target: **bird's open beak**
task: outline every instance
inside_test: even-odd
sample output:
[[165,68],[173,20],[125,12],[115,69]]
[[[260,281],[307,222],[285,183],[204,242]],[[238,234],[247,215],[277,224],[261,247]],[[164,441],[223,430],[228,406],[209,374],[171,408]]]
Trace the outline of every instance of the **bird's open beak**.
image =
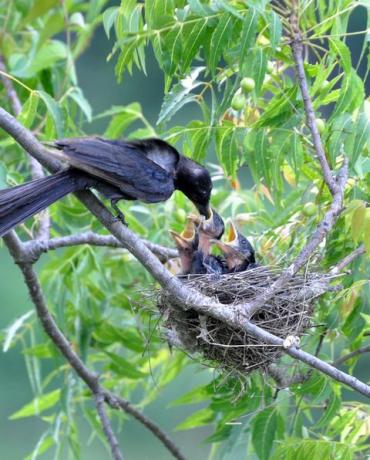
[[188,218],[188,222],[185,228],[181,234],[178,233],[172,230],[168,230],[171,236],[174,240],[178,248],[188,248],[192,243],[195,237],[195,230],[194,223],[189,219]]
[[237,246],[237,242],[238,236],[236,228],[234,223],[230,220],[229,223],[229,229],[227,235],[227,241],[223,242],[219,240],[212,240],[212,244],[213,243],[218,247],[227,255],[234,255],[239,252]]

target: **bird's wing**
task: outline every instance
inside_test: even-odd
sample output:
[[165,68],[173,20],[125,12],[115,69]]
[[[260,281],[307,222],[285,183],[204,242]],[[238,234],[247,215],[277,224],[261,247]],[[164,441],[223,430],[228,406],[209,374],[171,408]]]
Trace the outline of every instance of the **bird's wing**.
[[61,152],[67,162],[72,166],[116,186],[125,193],[135,198],[148,202],[162,201],[168,198],[174,190],[173,175],[145,156],[138,146],[129,142],[117,144],[100,138],[74,138],[55,141],[55,145]]

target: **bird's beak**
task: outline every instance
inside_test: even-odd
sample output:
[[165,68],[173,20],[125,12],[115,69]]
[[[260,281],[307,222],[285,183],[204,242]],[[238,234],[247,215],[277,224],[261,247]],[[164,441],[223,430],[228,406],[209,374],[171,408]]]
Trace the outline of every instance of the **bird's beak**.
[[204,205],[197,204],[196,206],[200,214],[204,216],[207,220],[211,218],[212,216],[212,211],[209,205],[210,204]]
[[236,228],[234,223],[230,219],[229,224],[229,229],[227,235],[227,241],[223,242],[219,240],[212,240],[212,243],[216,244],[217,247],[227,255],[234,255],[238,252],[237,247],[237,242],[238,236]]
[[188,222],[184,230],[180,234],[172,230],[168,230],[171,236],[174,240],[178,248],[188,248],[192,243],[195,237],[195,230],[194,223],[189,219],[188,218]]

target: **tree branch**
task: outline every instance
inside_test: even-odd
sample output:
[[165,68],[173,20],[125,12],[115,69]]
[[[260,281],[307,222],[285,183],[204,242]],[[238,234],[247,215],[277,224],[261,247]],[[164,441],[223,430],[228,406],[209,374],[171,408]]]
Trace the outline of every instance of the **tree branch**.
[[316,119],[312,102],[309,91],[304,69],[303,47],[302,40],[302,35],[299,26],[298,14],[299,12],[299,5],[297,0],[292,0],[292,12],[290,18],[291,31],[292,35],[291,47],[295,64],[298,81],[303,99],[307,125],[311,131],[312,139],[318,161],[319,161],[325,182],[333,196],[335,195],[339,187],[333,175],[327,160],[317,125]]
[[[61,248],[87,244],[95,246],[118,248],[124,248],[123,244],[112,235],[101,235],[90,231],[62,237],[56,237],[45,241],[39,240],[32,240],[25,243],[29,252],[36,261],[42,253]],[[148,240],[142,239],[143,242],[153,254],[155,254],[162,263],[178,256],[178,252],[177,250],[153,243]]]
[[[183,285],[180,280],[170,273],[135,234],[128,228],[115,219],[99,200],[89,191],[75,193],[80,200],[92,213],[141,263],[163,288],[170,292],[177,300],[177,307],[181,309],[186,308],[192,308],[202,314],[206,314],[226,323],[235,328],[242,328],[252,336],[266,343],[281,346],[284,352],[347,385],[364,395],[370,397],[370,387],[357,379],[343,372],[313,356],[294,347],[284,349],[283,340],[267,332],[250,322],[245,313],[245,304],[235,305],[232,309],[202,294]],[[32,135],[4,110],[0,108],[0,125],[31,154],[36,154],[42,163],[45,154],[45,150]],[[346,175],[344,170],[343,177],[343,183]],[[50,160],[46,154],[46,161]],[[332,209],[332,219],[334,214]]]
[[335,274],[342,272],[345,267],[351,263],[357,258],[363,254],[365,253],[365,249],[364,245],[361,245],[355,250],[349,254],[347,256],[331,269],[329,273],[333,275],[337,275]]
[[370,352],[370,345],[366,345],[368,346],[361,347],[337,359],[333,362],[333,365],[338,366],[348,360],[355,357],[365,353]]
[[185,460],[185,458],[171,439],[152,421],[144,415],[127,401],[118,397],[102,387],[99,382],[99,376],[88,369],[78,355],[77,355],[64,335],[58,327],[48,309],[46,303],[37,275],[28,259],[27,250],[15,234],[11,233],[3,237],[4,241],[8,248],[11,255],[22,271],[25,283],[29,291],[30,296],[35,306],[38,317],[46,333],[81,379],[83,380],[93,393],[103,428],[111,447],[113,459],[117,460],[122,459],[121,455],[117,456],[117,447],[118,445],[105,412],[101,407],[101,398],[103,397],[106,403],[114,409],[119,408],[135,417],[141,423],[151,431],[178,460]]

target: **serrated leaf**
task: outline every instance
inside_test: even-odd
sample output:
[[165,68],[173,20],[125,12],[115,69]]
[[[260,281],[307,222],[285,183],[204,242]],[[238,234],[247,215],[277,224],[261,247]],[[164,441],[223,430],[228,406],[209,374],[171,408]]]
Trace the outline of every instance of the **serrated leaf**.
[[193,59],[198,53],[203,41],[209,30],[208,22],[208,18],[205,18],[204,21],[200,21],[194,24],[191,31],[187,36],[184,43],[183,50],[181,67],[183,72],[187,71]]
[[353,149],[351,155],[350,161],[352,165],[355,165],[363,149],[370,138],[370,120],[365,112],[361,112],[358,117],[354,125],[354,134]]
[[54,125],[58,138],[62,138],[64,134],[62,114],[58,104],[49,94],[41,90],[36,91],[45,104],[48,112],[53,120]]
[[137,103],[133,103],[125,106],[120,107],[118,112],[118,107],[114,107],[115,114],[112,118],[104,134],[105,137],[110,138],[116,139],[120,137],[124,132],[134,121],[142,118],[141,109],[141,105]]
[[217,153],[219,161],[223,168],[226,176],[232,179],[235,179],[237,170],[238,156],[235,127],[224,128],[216,131],[216,143]]
[[35,0],[33,3],[32,7],[23,21],[23,25],[29,24],[31,22],[35,19],[40,17],[44,15],[46,12],[50,10],[55,6],[59,4],[59,0]]
[[22,328],[22,327],[24,323],[34,312],[35,311],[31,310],[26,313],[14,321],[5,331],[5,337],[3,347],[3,351],[4,353],[8,351],[12,344],[13,340],[20,328]]
[[277,428],[277,409],[273,407],[267,407],[267,408],[258,413],[258,415],[253,419],[252,426],[252,440],[254,448],[257,454],[259,459],[264,460],[268,460],[270,455]]
[[171,90],[164,98],[160,113],[158,119],[157,124],[170,120],[173,115],[181,108],[188,103],[196,100],[196,96],[193,94],[188,94],[194,89],[203,83],[196,80],[199,75],[204,69],[203,67],[198,67],[193,69],[189,76],[182,80],[177,84],[173,86]]
[[267,67],[267,57],[266,50],[259,47],[249,53],[244,63],[242,71],[243,76],[252,77],[255,81],[255,86],[254,93],[258,96],[262,87]]
[[350,73],[352,65],[351,57],[351,53],[349,49],[343,41],[337,39],[329,38],[330,48],[333,53],[334,54],[339,56],[341,65],[342,66],[344,71],[347,75]]
[[242,69],[243,65],[247,53],[255,42],[257,24],[258,16],[256,9],[250,8],[245,17],[243,24],[241,39],[240,61],[239,68]]
[[176,431],[190,429],[198,427],[207,425],[213,422],[215,414],[210,408],[205,408],[196,412],[191,415],[180,424],[176,426]]
[[363,82],[354,69],[351,69],[349,74],[345,78],[341,88],[341,94],[333,112],[330,118],[332,121],[340,114],[346,112],[350,112],[350,113],[362,104],[364,99],[364,87]]
[[37,397],[31,402],[27,404],[17,411],[10,416],[10,420],[14,420],[41,414],[44,411],[53,407],[60,401],[61,391],[62,390],[58,389],[53,391]]
[[215,74],[216,68],[224,51],[227,47],[229,41],[231,37],[231,31],[233,24],[234,20],[233,16],[227,13],[222,14],[216,27],[212,35],[211,40],[210,46],[209,67],[212,74]]

